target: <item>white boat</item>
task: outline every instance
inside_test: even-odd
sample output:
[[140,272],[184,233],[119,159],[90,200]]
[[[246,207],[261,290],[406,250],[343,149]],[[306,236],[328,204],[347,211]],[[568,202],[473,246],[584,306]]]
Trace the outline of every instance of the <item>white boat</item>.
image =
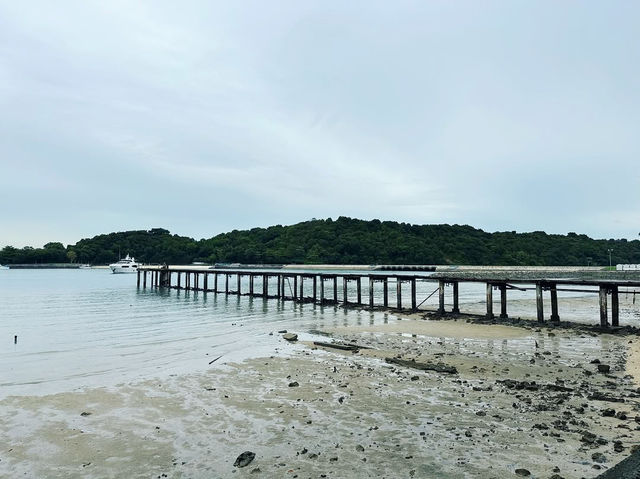
[[124,258],[115,263],[110,264],[109,267],[114,274],[123,273],[137,273],[138,264],[135,259],[128,255]]
[[7,270],[11,268],[8,267],[0,264],[0,270]]

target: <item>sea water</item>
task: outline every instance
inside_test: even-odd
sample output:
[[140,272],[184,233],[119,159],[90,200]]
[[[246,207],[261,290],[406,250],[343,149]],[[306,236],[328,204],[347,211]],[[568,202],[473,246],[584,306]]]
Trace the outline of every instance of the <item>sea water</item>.
[[[76,270],[0,270],[0,397],[12,394],[43,394],[83,387],[110,385],[132,380],[207,369],[209,362],[221,356],[228,361],[273,354],[273,343],[268,336],[286,328],[310,340],[316,330],[340,326],[381,324],[396,321],[396,316],[387,312],[299,303],[254,297],[154,288],[137,288],[135,274],[115,275],[104,269],[80,269]],[[594,324],[598,322],[597,295],[580,293],[560,292],[560,318]],[[460,288],[460,310],[482,315],[486,309],[484,284],[461,283]],[[535,317],[535,291],[509,291],[509,312],[511,316]],[[417,300],[421,308],[434,310],[438,304],[437,283],[420,281],[417,286]],[[640,325],[640,312],[630,296],[623,294],[621,298],[621,324]],[[389,282],[389,306],[397,305],[396,284]],[[403,285],[402,304],[408,308],[411,300],[408,285]],[[375,305],[382,305],[382,286],[375,283]],[[362,302],[368,302],[368,284],[365,278],[362,285]],[[325,285],[325,297],[333,296],[333,285],[329,281]],[[494,313],[499,313],[499,292],[494,292]],[[355,302],[355,285],[351,282],[348,299]],[[311,281],[305,281],[305,295],[311,295]],[[448,287],[446,300],[447,310],[451,309],[451,295]],[[242,292],[248,292],[248,278],[243,277]],[[547,297],[544,316],[550,314]],[[342,298],[342,283],[337,291]],[[269,287],[272,294],[276,284]]]

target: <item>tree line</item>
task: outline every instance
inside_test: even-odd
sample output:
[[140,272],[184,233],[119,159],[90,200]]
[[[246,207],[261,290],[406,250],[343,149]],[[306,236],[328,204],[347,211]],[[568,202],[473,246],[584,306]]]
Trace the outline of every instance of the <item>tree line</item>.
[[168,230],[159,228],[103,234],[66,246],[56,242],[48,243],[42,248],[16,248],[6,245],[0,252],[0,264],[77,262],[97,265],[111,263],[128,254],[145,263],[189,264],[196,261],[210,263],[291,264],[421,264],[577,266],[584,265],[608,266],[610,249],[613,263],[640,263],[640,241],[621,239],[594,239],[582,234],[553,235],[540,231],[527,233],[505,232],[490,233],[467,225],[422,225],[376,220],[368,221],[343,217],[333,220],[311,220],[288,226],[279,225],[242,231],[235,230],[202,240],[171,234]]

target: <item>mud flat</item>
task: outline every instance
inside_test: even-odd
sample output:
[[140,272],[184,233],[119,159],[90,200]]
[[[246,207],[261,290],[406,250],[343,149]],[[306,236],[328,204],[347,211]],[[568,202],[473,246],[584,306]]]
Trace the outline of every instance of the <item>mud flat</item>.
[[[0,477],[96,478],[141,477],[201,478],[232,477],[350,478],[354,477],[487,478],[523,477],[542,478],[593,478],[625,457],[640,444],[639,388],[640,340],[632,335],[598,334],[580,331],[470,324],[466,320],[432,321],[409,317],[386,324],[329,329],[326,337],[302,338],[306,341],[290,342],[273,332],[273,356],[232,363],[203,361],[202,372],[136,383],[43,396],[13,396],[0,401]],[[255,452],[255,459],[242,469],[232,464],[243,451]],[[314,340],[351,345],[354,351],[314,346]],[[456,372],[424,371],[411,365],[446,365]],[[389,364],[384,358],[400,359],[401,364]]]

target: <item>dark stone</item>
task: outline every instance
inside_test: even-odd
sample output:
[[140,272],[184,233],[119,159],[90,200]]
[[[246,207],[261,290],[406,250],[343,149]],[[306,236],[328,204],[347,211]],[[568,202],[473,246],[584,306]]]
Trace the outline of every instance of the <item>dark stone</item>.
[[245,451],[238,456],[234,463],[234,466],[240,468],[244,467],[248,465],[253,461],[255,457],[255,453],[254,453],[250,451]]
[[522,477],[527,477],[531,475],[530,471],[526,469],[522,468],[519,468],[515,470],[515,474]]
[[598,367],[598,372],[605,373],[609,373],[610,371],[610,366],[605,364],[598,364],[597,369]]
[[592,460],[597,463],[604,463],[606,462],[606,458],[603,453],[597,452],[592,454]]
[[283,338],[288,341],[295,341],[298,339],[298,335],[294,333],[285,333],[284,335],[283,333]]
[[290,387],[298,387],[299,385],[300,384],[296,381],[294,381],[290,383],[287,385]]
[[601,415],[604,417],[614,417],[616,413],[616,412],[614,409],[608,408],[601,411]]
[[592,400],[597,400],[611,402],[625,402],[624,398],[619,398],[611,396],[609,396],[600,392],[595,392],[593,393],[587,397],[587,399]]
[[621,420],[626,420],[627,418],[627,417],[626,413],[622,411],[618,411],[615,415],[615,417]]

